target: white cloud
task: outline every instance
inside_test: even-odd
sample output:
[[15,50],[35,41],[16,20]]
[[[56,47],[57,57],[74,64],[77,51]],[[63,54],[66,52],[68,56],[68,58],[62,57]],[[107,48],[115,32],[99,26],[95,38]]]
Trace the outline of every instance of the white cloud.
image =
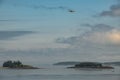
[[83,36],[83,39],[90,42],[94,43],[105,44],[114,44],[115,45],[120,44],[120,31],[116,29],[112,29],[112,30],[105,32],[93,32],[89,34],[91,35],[87,36]]

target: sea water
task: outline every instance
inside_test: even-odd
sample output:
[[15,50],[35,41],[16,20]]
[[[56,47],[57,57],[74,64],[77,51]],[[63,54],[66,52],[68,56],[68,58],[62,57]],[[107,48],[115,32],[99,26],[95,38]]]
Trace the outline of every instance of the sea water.
[[120,67],[115,67],[114,71],[113,69],[108,70],[92,69],[68,69],[65,67],[57,67],[59,66],[54,67],[50,67],[48,66],[47,68],[39,69],[22,69],[24,70],[20,69],[0,69],[0,80],[120,80]]

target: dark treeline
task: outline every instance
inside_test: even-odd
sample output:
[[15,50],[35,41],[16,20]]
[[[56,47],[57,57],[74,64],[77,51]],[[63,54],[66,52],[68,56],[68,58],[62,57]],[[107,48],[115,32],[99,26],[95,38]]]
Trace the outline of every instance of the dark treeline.
[[23,66],[22,62],[18,61],[14,61],[8,60],[10,61],[7,61],[3,63],[3,67],[15,68],[16,67],[22,67]]

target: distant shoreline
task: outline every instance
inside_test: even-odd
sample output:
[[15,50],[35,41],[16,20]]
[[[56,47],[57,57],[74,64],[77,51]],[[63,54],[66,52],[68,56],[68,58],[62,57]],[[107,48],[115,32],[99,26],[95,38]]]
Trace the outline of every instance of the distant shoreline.
[[25,67],[19,68],[14,68],[4,67],[0,67],[0,69],[41,69],[43,68],[33,67],[29,67],[25,68],[27,67],[23,68]]
[[88,69],[114,69],[114,67],[110,66],[106,66],[101,63],[95,62],[82,62],[78,64],[73,65],[75,66],[69,67],[67,68],[78,68],[85,69],[83,68]]

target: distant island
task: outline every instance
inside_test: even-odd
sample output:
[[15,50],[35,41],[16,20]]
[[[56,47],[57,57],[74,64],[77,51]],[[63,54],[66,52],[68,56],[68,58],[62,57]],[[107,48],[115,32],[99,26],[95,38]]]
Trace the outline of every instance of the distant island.
[[81,62],[71,61],[68,61],[64,62],[59,62],[52,65],[63,65],[67,66],[68,65],[72,65],[79,64]]
[[[62,66],[60,65],[66,66],[79,64],[84,62],[74,61],[65,61],[63,62],[54,63],[53,65],[57,65],[60,66],[58,65]],[[120,62],[104,62],[100,64],[106,65],[109,65],[120,66]]]
[[39,69],[39,68],[28,65],[21,64],[23,63],[19,61],[14,61],[8,60],[10,61],[5,61],[3,64],[3,68],[16,69]]
[[114,69],[114,67],[110,66],[105,66],[101,63],[93,62],[80,62],[82,63],[77,64],[72,67],[67,67],[70,68],[85,68],[98,69]]

